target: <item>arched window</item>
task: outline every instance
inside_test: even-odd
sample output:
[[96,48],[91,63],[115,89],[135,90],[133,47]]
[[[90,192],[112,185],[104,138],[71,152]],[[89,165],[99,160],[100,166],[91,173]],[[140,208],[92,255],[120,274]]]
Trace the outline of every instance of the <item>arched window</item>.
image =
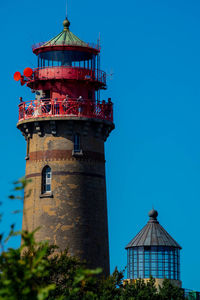
[[43,169],[42,174],[42,194],[49,193],[51,192],[51,181],[52,175],[51,168],[49,166],[45,166]]

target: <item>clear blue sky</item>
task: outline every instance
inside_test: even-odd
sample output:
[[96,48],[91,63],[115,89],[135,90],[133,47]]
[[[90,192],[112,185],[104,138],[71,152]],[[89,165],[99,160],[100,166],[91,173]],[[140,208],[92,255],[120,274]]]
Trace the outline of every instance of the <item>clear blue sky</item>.
[[[153,205],[159,211],[159,221],[183,248],[181,252],[181,276],[183,287],[200,290],[199,274],[200,264],[199,250],[200,246],[199,220],[200,216],[200,59],[200,2],[192,0],[156,0],[125,0],[120,2],[103,0],[96,2],[92,0],[69,0],[69,18],[71,22],[71,30],[83,40],[91,42],[96,41],[100,31],[102,48],[101,62],[103,70],[114,73],[112,80],[108,80],[109,89],[102,94],[102,99],[111,96],[115,104],[115,121],[116,127],[106,144],[107,190],[108,200],[110,249],[111,271],[116,265],[122,270],[126,264],[126,252],[123,248],[148,220],[147,214]],[[26,88],[13,81],[13,72],[36,66],[36,60],[31,50],[31,45],[36,42],[45,41],[54,36],[62,30],[62,22],[65,17],[65,0],[55,1],[51,0],[17,1],[0,1],[1,67],[0,77],[1,91],[1,126],[0,135],[1,145],[0,149],[1,165],[1,193],[0,197],[3,202],[4,220],[0,225],[2,230],[8,230],[9,224],[15,222],[20,229],[21,224],[21,215],[15,216],[10,212],[23,205],[6,199],[12,187],[12,182],[24,174],[25,166],[25,142],[20,132],[16,129],[18,96],[28,100],[34,97]],[[9,245],[18,246],[20,241],[16,240]]]

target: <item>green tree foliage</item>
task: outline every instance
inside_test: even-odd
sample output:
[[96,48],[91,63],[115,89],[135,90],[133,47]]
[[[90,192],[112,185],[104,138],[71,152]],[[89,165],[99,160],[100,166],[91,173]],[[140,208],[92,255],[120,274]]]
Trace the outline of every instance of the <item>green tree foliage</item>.
[[[24,231],[16,233],[12,224],[9,237],[3,240],[3,235],[0,236],[1,247],[0,262],[0,300],[94,300],[179,300],[184,299],[183,291],[177,287],[174,287],[169,280],[165,280],[162,287],[158,291],[155,286],[155,281],[152,277],[146,284],[143,280],[139,280],[129,283],[123,280],[123,272],[120,272],[116,269],[112,275],[107,278],[103,278],[101,274],[101,269],[89,270],[77,259],[68,255],[68,251],[60,252],[58,247],[49,245],[46,241],[37,243],[34,238],[36,230],[30,233]],[[5,250],[4,244],[10,238],[17,235],[21,235],[22,243],[18,249],[14,249],[10,248]],[[22,179],[15,183],[15,191],[20,191],[26,186],[27,182]],[[21,199],[21,196],[13,196],[12,194],[11,199]]]
[[146,284],[143,280],[139,279],[136,282],[132,284],[126,283],[126,285],[122,292],[123,297],[121,298],[123,299],[127,299],[136,300],[134,299],[141,300],[156,300],[161,299],[158,294],[155,285],[155,280],[152,278],[150,278],[150,279]]
[[[62,252],[58,252],[58,248],[54,246],[49,246],[47,242],[43,242],[37,243],[34,238],[35,231],[31,233],[25,232],[20,232],[23,242],[21,247],[14,249],[11,248],[1,253],[0,258],[0,300],[14,300],[18,299],[23,300],[42,300],[46,299],[53,300],[77,300],[81,299],[86,300],[121,300],[125,299],[136,300],[179,300],[184,299],[183,291],[171,284],[169,280],[165,280],[159,291],[155,288],[155,281],[152,277],[146,284],[142,279],[132,283],[123,283],[123,273],[115,270],[113,274],[107,278],[102,278],[100,275],[101,270],[88,270],[74,257],[69,256],[67,251]],[[10,236],[17,235],[12,228]]]
[[180,289],[175,286],[168,280],[164,280],[162,287],[160,289],[160,293],[161,299],[166,300],[173,299],[180,300],[185,299],[183,290]]

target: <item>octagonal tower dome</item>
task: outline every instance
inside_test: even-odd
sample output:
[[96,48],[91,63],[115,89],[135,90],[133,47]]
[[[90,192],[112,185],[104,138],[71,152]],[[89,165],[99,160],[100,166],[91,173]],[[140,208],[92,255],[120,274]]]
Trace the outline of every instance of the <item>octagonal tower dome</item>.
[[90,51],[94,53],[98,53],[100,51],[100,47],[99,44],[89,43],[87,43],[83,41],[78,37],[70,31],[69,26],[70,28],[70,23],[68,19],[66,18],[63,22],[63,30],[57,35],[51,39],[49,41],[40,43],[33,45],[33,51],[36,55],[42,52],[44,52],[52,50],[60,50],[62,46],[62,50],[63,50],[70,47],[74,47],[87,48],[87,51]]

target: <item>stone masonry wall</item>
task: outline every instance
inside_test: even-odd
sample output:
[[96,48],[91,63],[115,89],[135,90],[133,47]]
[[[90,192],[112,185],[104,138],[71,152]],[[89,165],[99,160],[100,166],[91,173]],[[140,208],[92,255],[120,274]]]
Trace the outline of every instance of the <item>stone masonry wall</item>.
[[[87,124],[87,131],[83,132],[84,122],[75,122],[72,124],[66,121],[61,121],[56,123],[56,133],[52,134],[52,125],[48,121],[33,124],[29,122],[27,132],[29,132],[29,153],[27,153],[26,173],[26,177],[31,179],[31,183],[27,185],[26,195],[30,189],[30,195],[25,197],[24,206],[23,229],[33,230],[38,227],[40,228],[36,235],[37,240],[49,240],[49,242],[57,245],[62,249],[69,248],[70,254],[78,256],[82,260],[87,260],[87,266],[93,268],[102,267],[105,275],[109,275],[109,258],[108,233],[106,191],[105,174],[104,141],[105,137],[96,135],[97,129],[91,124]],[[47,165],[52,169],[52,194],[46,196],[41,194],[42,169]],[[73,134],[78,133],[81,135],[81,143],[82,155],[73,156]]]

